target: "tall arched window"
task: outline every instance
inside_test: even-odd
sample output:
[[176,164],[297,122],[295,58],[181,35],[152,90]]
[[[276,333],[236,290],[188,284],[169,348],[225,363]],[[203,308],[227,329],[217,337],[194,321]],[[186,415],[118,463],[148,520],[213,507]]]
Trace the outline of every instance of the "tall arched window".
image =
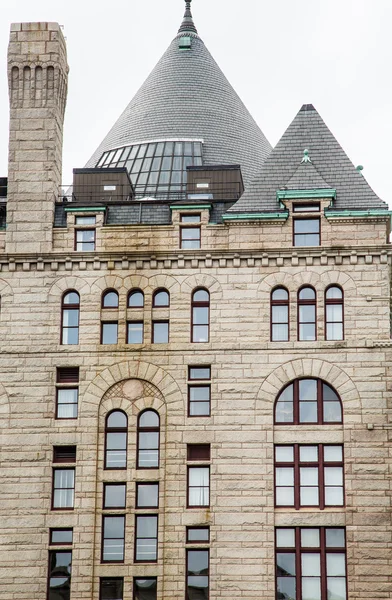
[[205,289],[202,288],[195,291],[192,296],[192,313],[191,336],[191,341],[196,343],[209,342],[209,322],[210,300],[209,292]]
[[122,411],[118,410],[114,410],[106,417],[105,432],[105,469],[125,469],[127,465],[127,423],[128,425],[127,415]]
[[159,467],[159,448],[160,426],[160,421],[158,413],[153,410],[145,410],[139,415],[138,422],[137,445],[138,443],[137,454],[137,468],[142,469],[150,469]]
[[128,308],[143,308],[144,306],[144,296],[143,292],[139,289],[134,289],[129,292],[128,297]]
[[271,298],[271,341],[289,341],[289,293],[285,288],[279,287],[272,291]]
[[117,291],[113,290],[106,290],[102,295],[102,308],[107,308],[109,309],[114,308],[118,308],[119,304],[119,297]]
[[298,293],[298,340],[303,341],[314,341],[317,339],[316,326],[316,291],[311,287],[302,287]]
[[325,340],[344,340],[344,333],[343,292],[341,288],[337,286],[331,286],[327,288],[325,295]]
[[164,289],[159,289],[154,292],[153,297],[153,308],[169,307],[170,303],[170,297],[168,291]]
[[62,300],[62,312],[61,335],[61,344],[66,345],[77,345],[79,342],[79,324],[80,302],[79,294],[73,290],[69,290],[64,293]]
[[277,399],[275,406],[275,424],[333,424],[342,423],[342,405],[339,397],[332,387],[319,379],[314,379],[309,378],[295,380],[281,391]]

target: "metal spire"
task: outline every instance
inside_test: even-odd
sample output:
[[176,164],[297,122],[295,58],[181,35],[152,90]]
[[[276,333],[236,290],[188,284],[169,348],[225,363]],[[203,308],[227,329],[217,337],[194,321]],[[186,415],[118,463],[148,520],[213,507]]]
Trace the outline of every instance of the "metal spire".
[[185,0],[186,7],[184,17],[180,28],[178,32],[179,33],[181,33],[192,32],[197,34],[197,30],[195,24],[194,24],[192,15],[191,10],[191,1],[193,0]]

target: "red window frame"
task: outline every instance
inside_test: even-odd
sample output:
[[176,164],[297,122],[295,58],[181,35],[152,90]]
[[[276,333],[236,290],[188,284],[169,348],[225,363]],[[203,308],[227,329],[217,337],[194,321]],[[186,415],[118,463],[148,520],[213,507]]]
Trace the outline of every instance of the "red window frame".
[[[345,335],[344,318],[344,292],[342,288],[338,285],[333,284],[327,287],[325,291],[325,339],[328,341],[340,341],[344,340]],[[342,321],[328,321],[328,306],[341,306],[342,317]],[[341,324],[342,328],[342,338],[330,337],[328,335],[328,324]],[[328,292],[335,288],[341,292],[341,298],[328,298]]]
[[[280,392],[275,402],[274,413],[274,425],[309,425],[313,424],[318,425],[328,425],[343,424],[343,407],[341,399],[334,388],[322,379],[314,378],[298,378],[286,385]],[[300,405],[301,401],[300,392],[300,382],[305,380],[316,381],[317,383],[316,397],[315,402],[317,402],[317,419],[314,421],[300,421]],[[293,388],[292,399],[293,405],[293,419],[285,421],[277,421],[276,415],[281,396],[283,396],[282,402],[290,403],[290,400],[285,400],[284,395],[291,385]],[[324,415],[324,404],[329,402],[339,402],[340,406],[341,417],[338,421],[325,420]],[[327,386],[337,398],[332,400],[324,399],[324,386]]]
[[[75,289],[71,289],[64,292],[61,303],[61,324],[60,345],[78,345],[79,343],[80,312],[80,295]],[[77,325],[67,326],[64,325],[64,312],[67,310],[74,310],[78,312],[77,319]],[[64,336],[65,330],[69,329],[77,329],[77,344],[64,343]],[[65,300],[68,295],[73,293],[76,294],[78,298],[78,303],[65,303]]]
[[[187,470],[187,508],[207,508],[210,506],[211,498],[211,474],[210,465],[202,464],[195,465],[188,465]],[[204,469],[208,470],[208,486],[190,486],[190,472],[195,469]],[[190,504],[190,492],[192,488],[208,489],[208,503],[204,504]]]
[[[67,511],[74,510],[75,498],[75,485],[76,471],[75,467],[57,467],[52,469],[52,491],[51,510],[56,511]],[[73,499],[72,506],[67,506],[63,507],[55,505],[55,490],[73,490]],[[65,488],[67,487],[55,487],[55,474],[60,471],[73,471],[73,487]]]
[[[144,308],[145,302],[144,293],[141,289],[137,288],[133,288],[135,289],[131,289],[128,293],[127,300],[127,308],[130,309],[135,310]],[[134,306],[130,306],[130,300],[133,295],[138,293],[138,294],[141,294],[142,298],[142,304]]]
[[[317,341],[317,294],[315,289],[311,286],[303,286],[298,290],[297,301],[298,306],[297,315],[298,341]],[[301,321],[301,312],[300,308],[306,306],[314,306],[314,320],[308,321]],[[301,335],[301,325],[314,325],[314,339],[303,339]],[[304,290],[311,290],[314,294],[314,299],[301,299],[300,296]]]
[[[123,564],[125,560],[125,545],[126,523],[126,514],[115,514],[108,513],[102,515],[101,540],[101,563],[106,564]],[[118,560],[109,560],[104,558],[105,552],[105,541],[110,539],[117,539],[123,541],[123,546],[122,550],[123,554],[123,558]],[[105,537],[105,520],[109,518],[114,518],[123,519],[123,537],[113,538]]]
[[[155,308],[160,309],[169,308],[170,306],[170,294],[168,290],[164,288],[159,288],[153,292],[153,298],[152,307]],[[157,296],[162,293],[168,294],[167,295],[167,304],[156,304],[156,300]]]
[[[51,596],[51,589],[50,584],[51,580],[56,579],[60,580],[67,578],[69,587],[67,591],[67,596],[62,596],[64,600],[69,600],[71,597],[72,564],[72,550],[70,549],[61,550],[57,549],[50,549],[48,555],[48,562],[47,585],[47,600],[50,600]],[[69,567],[67,575],[62,571],[56,570],[52,566],[53,558],[60,554],[64,555],[66,554],[70,554],[70,562],[68,566]],[[57,597],[56,588],[52,588]],[[52,570],[54,570],[53,575]]]
[[[205,288],[201,287],[196,289],[192,291],[191,312],[191,343],[208,343],[210,340],[210,292]],[[194,324],[194,310],[198,308],[208,308],[208,313],[207,322]],[[207,340],[200,340],[196,339],[196,327],[207,327]],[[194,300],[195,296],[199,291],[205,291],[208,295],[208,300],[200,301]]]
[[[188,384],[188,418],[203,418],[211,416],[211,365],[190,365],[188,368],[188,381],[193,382]],[[200,388],[207,390],[208,400],[196,400],[192,399],[192,391]],[[192,404],[196,405],[201,403],[208,404],[208,412],[201,414],[192,414]],[[198,369],[209,371],[209,376],[204,378],[193,376],[193,371]]]
[[[271,341],[284,342],[290,340],[290,296],[288,291],[284,286],[280,286],[273,289],[271,293],[270,312],[270,321],[271,325],[270,336]],[[274,308],[279,306],[287,307],[287,321],[274,321]],[[283,325],[287,327],[287,334],[286,339],[274,339],[274,325]],[[279,300],[274,299],[274,294],[279,291],[284,291],[287,295],[287,299]]]
[[[139,413],[137,423],[137,461],[136,468],[149,470],[154,469],[158,469],[160,465],[160,416],[158,412],[152,409],[146,409]],[[158,457],[157,464],[153,466],[149,466],[140,465],[140,450],[153,450],[158,452]],[[144,448],[140,448],[140,437],[141,433],[158,433],[158,442],[157,447]],[[147,412],[151,412],[157,415],[158,419],[158,426],[154,426],[148,427],[140,426],[140,421],[142,416]]]
[[186,572],[185,576],[186,576],[185,582],[186,590],[186,598],[190,598],[193,597],[189,592],[189,577],[192,577],[189,574],[189,557],[190,553],[207,553],[207,564],[208,566],[206,575],[203,571],[203,575],[207,577],[208,581],[208,586],[206,590],[206,593],[203,598],[206,600],[210,599],[210,552],[209,548],[186,548]]
[[[110,288],[103,291],[101,298],[101,308],[104,310],[117,310],[119,307],[119,295],[117,291],[114,289]],[[105,306],[105,298],[111,294],[115,294],[117,299],[117,304],[114,306]]]
[[[127,468],[127,462],[128,430],[128,418],[127,414],[123,411],[119,409],[114,409],[107,414],[105,421],[105,433],[104,456],[104,470],[123,470]],[[118,467],[112,467],[108,466],[107,455],[108,451],[107,444],[107,438],[109,433],[125,433],[125,465]],[[126,419],[126,426],[122,427],[112,427],[108,426],[108,422],[111,415],[116,412],[118,412],[124,415]]]
[[154,583],[156,584],[155,589],[156,593],[155,598],[157,598],[157,592],[158,584],[157,577],[134,577],[133,580],[133,600],[141,600],[141,598],[139,594],[137,594],[136,583],[139,580],[156,582]]
[[[134,551],[134,563],[158,563],[158,547],[159,525],[159,518],[158,514],[135,514],[135,518]],[[155,540],[155,559],[147,560],[142,560],[139,558],[137,558],[138,554],[138,550],[137,546],[138,540],[142,539],[151,540]],[[148,537],[148,538],[138,535],[138,519],[142,518],[150,518],[156,520],[156,537]]]
[[[93,228],[81,228],[75,229],[75,233],[74,250],[80,252],[90,252],[96,250],[96,231],[95,227]],[[88,241],[84,240],[78,240],[78,234],[87,232],[93,232],[93,239]],[[82,248],[83,244],[90,244],[94,247],[87,249]]]

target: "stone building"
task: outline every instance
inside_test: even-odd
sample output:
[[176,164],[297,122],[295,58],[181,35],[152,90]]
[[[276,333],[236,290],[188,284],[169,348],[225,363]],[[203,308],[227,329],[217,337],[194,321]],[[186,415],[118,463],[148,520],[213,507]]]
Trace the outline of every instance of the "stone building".
[[392,597],[391,470],[390,212],[354,166],[312,105],[304,105],[273,150],[199,38],[187,1],[183,24],[163,57],[85,167],[75,169],[73,187],[61,188],[62,137],[68,70],[64,39],[57,23],[18,23],[11,26],[8,60],[10,127],[8,179],[1,179],[0,284],[1,305],[0,400],[1,453],[0,600],[216,600],[355,600],[386,599]]

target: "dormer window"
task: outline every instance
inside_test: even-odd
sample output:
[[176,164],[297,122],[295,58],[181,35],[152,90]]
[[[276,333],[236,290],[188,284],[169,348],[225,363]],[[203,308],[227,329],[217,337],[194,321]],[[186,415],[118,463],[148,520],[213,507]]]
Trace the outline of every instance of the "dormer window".
[[303,213],[316,212],[320,212],[320,203],[314,203],[310,204],[294,204],[293,207],[293,212]]

